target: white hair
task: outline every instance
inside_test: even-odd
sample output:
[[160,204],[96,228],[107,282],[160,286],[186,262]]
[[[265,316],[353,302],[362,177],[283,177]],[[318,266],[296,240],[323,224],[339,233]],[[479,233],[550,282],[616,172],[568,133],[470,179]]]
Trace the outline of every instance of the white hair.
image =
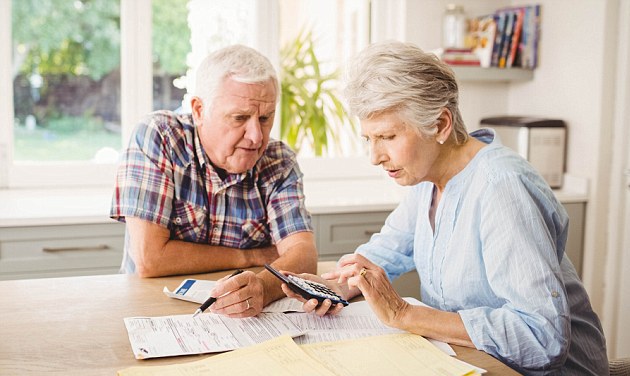
[[270,80],[272,81],[276,90],[276,95],[279,96],[279,85],[276,72],[269,60],[259,52],[249,47],[242,45],[232,45],[216,51],[209,55],[202,61],[197,70],[194,95],[200,98],[204,106],[204,111],[209,110],[216,95],[224,79],[229,78],[242,83],[265,83]]
[[436,124],[444,108],[450,109],[452,116],[455,143],[460,144],[467,140],[468,134],[458,107],[458,87],[454,72],[434,55],[423,51],[414,44],[390,41],[372,44],[355,57],[346,70],[344,94],[352,114],[363,120],[387,111],[396,111],[406,120],[418,128],[421,133],[427,135],[436,135],[437,129]]

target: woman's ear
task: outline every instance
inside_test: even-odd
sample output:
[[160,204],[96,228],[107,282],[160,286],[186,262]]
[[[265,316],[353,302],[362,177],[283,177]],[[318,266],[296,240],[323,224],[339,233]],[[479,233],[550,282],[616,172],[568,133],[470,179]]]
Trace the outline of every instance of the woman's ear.
[[438,123],[437,124],[438,130],[435,136],[438,143],[442,144],[448,140],[453,129],[453,121],[452,114],[448,108],[443,108],[441,113],[438,119]]

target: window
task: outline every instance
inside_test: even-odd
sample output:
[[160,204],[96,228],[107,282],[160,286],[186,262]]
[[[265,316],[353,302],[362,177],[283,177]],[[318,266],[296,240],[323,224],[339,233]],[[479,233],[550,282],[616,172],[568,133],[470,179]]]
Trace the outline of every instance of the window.
[[[358,124],[337,109],[336,103],[343,103],[339,88],[341,70],[345,62],[368,44],[370,36],[370,0],[323,0],[319,1],[299,0],[279,0],[280,37],[281,55],[280,74],[283,81],[283,101],[281,110],[291,109],[292,116],[281,123],[282,138],[303,157],[309,156],[344,157],[364,154],[358,131]],[[311,108],[323,109],[318,115],[313,115]]]
[[2,66],[9,68],[1,73],[3,92],[14,94],[3,97],[1,107],[4,113],[1,148],[5,151],[0,154],[0,186],[15,185],[38,185],[38,179],[47,180],[47,173],[63,176],[54,166],[65,165],[67,170],[86,164],[114,163],[121,144],[120,119],[120,51],[119,0],[86,1],[48,0],[44,1],[4,1],[0,6],[0,12],[8,16],[0,41],[3,51],[9,51]]
[[13,61],[12,67],[14,115],[14,137],[13,160],[17,162],[70,161],[102,160],[107,158],[108,150],[115,155],[120,143],[120,30],[118,25],[119,5],[117,0],[79,1],[50,0],[46,1],[14,1],[12,9]]
[[[53,0],[0,0],[0,92],[14,94],[0,96],[0,187],[91,186],[111,187],[117,163],[117,155],[126,143],[130,131],[140,118],[153,109],[186,109],[188,100],[184,95],[192,89],[195,65],[210,51],[227,44],[242,43],[256,48],[269,57],[279,69],[281,45],[289,43],[298,32],[307,28],[313,32],[317,53],[329,71],[338,69],[347,57],[367,44],[376,26],[380,39],[397,36],[385,29],[397,30],[403,26],[389,21],[392,5],[380,0],[328,0],[315,2],[303,0]],[[351,132],[345,132],[338,138],[339,150],[331,146],[329,156],[340,157],[365,154],[353,145],[357,137]],[[370,8],[387,11],[370,23]]]
[[188,0],[152,0],[152,50],[153,74],[152,109],[157,110],[165,109],[174,110],[181,108],[186,86],[185,79],[187,68],[186,60],[191,50],[191,34],[188,25]]

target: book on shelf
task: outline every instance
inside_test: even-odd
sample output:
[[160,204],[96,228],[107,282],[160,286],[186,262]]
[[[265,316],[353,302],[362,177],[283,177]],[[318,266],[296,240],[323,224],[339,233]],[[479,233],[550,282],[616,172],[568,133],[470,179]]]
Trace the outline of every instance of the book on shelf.
[[520,53],[519,66],[528,69],[536,69],[538,62],[538,48],[540,36],[540,17],[541,9],[540,5],[535,5],[531,6],[525,7],[524,19],[523,21],[521,42],[519,46]]
[[515,20],[515,16],[514,12],[510,9],[504,9],[500,11],[506,14],[506,25],[504,30],[504,34],[500,52],[499,53],[499,57],[498,68],[505,68],[509,53],[514,32]]
[[[477,41],[481,20],[488,24],[492,21],[492,32],[490,52],[481,52],[475,49],[481,59],[481,66],[486,66],[486,56],[489,56],[489,66],[503,68],[520,67],[528,69],[535,69],[538,63],[538,48],[540,37],[540,18],[541,8],[540,4],[497,9],[493,15],[470,19],[469,41]],[[486,36],[490,35],[489,31]]]
[[514,26],[508,55],[506,61],[506,67],[509,68],[513,66],[516,60],[516,56],[518,52],[519,46],[522,30],[523,21],[525,10],[523,7],[513,9],[514,19]]
[[480,60],[476,53],[474,53],[472,48],[448,48],[443,51],[441,57],[442,61],[450,65],[467,66],[480,66]]
[[494,16],[495,21],[496,25],[496,33],[493,45],[491,62],[491,66],[495,67],[499,66],[499,56],[502,49],[502,43],[504,39],[505,33],[506,18],[506,14],[502,12],[497,12]]
[[496,33],[496,23],[494,15],[485,15],[471,19],[469,25],[469,31],[466,40],[466,45],[470,46],[472,52],[476,54],[480,62],[481,67],[491,67],[492,52]]

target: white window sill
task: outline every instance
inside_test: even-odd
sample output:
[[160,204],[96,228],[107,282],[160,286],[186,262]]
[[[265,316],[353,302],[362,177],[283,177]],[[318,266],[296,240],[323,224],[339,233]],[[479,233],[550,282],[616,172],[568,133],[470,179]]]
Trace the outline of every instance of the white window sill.
[[[0,227],[36,226],[110,223],[109,212],[113,188],[28,189],[0,190]],[[407,188],[398,186],[391,180],[378,172],[370,176],[366,175],[343,179],[316,177],[305,172],[305,184],[306,206],[312,214],[355,213],[393,210],[405,194]],[[564,203],[586,202],[588,198],[588,187],[585,179],[565,176],[564,189],[554,191],[559,200]]]

